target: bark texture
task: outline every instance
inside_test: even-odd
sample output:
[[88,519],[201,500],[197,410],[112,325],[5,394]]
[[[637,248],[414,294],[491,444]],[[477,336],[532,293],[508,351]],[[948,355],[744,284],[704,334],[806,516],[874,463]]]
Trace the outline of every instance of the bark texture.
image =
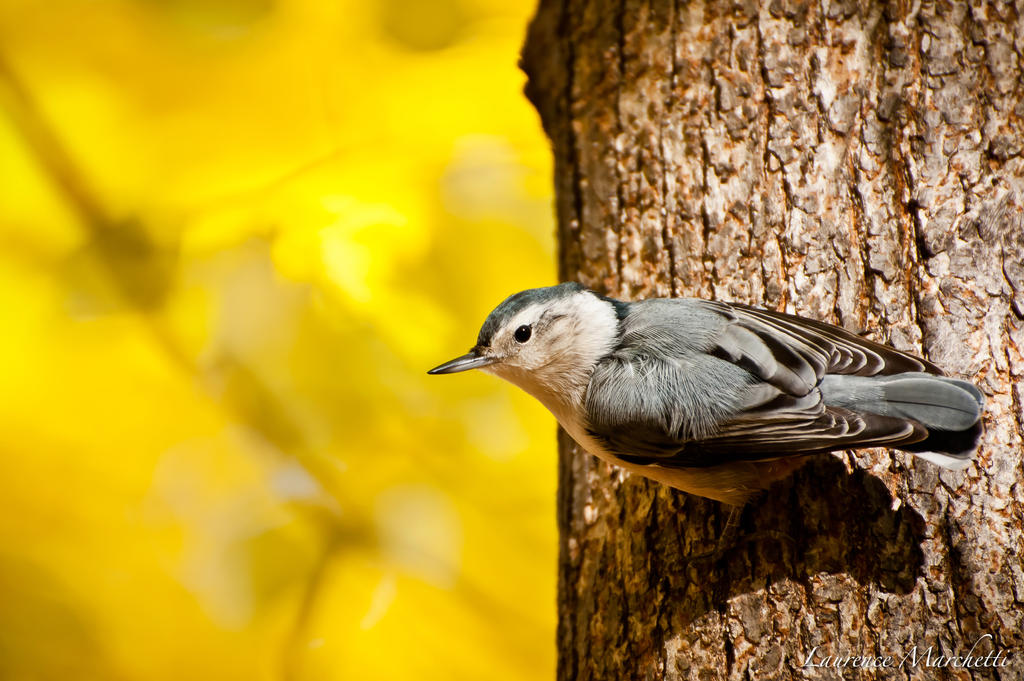
[[[931,359],[950,374],[974,380],[988,395],[983,449],[967,471],[954,474],[884,449],[820,459],[743,509],[738,540],[718,563],[694,557],[716,546],[728,509],[625,474],[583,453],[560,436],[559,679],[945,679],[1024,679],[1024,467],[1022,463],[1024,326],[1024,3],[843,0],[542,0],[523,49],[528,92],[554,145],[561,276],[627,299],[662,295],[693,295],[760,305],[829,321]],[[895,669],[811,668],[802,663],[830,655],[905,656],[917,646],[918,664]],[[926,666],[924,654],[964,654],[981,638],[975,653],[1002,650],[1009,665],[974,669]]]

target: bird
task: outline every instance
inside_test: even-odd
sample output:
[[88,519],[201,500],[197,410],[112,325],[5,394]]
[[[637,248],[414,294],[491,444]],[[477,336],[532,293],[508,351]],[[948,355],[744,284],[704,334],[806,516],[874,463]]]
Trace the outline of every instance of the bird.
[[898,448],[946,469],[961,470],[971,463],[981,434],[985,395],[970,381],[947,377],[937,365],[821,321],[744,305],[696,298],[656,298],[627,302],[603,295],[572,281],[558,285],[524,290],[506,298],[487,317],[470,352],[427,371],[435,375],[478,369],[509,381],[541,402],[582,449],[625,470],[693,494],[738,507],[818,454],[869,447]]

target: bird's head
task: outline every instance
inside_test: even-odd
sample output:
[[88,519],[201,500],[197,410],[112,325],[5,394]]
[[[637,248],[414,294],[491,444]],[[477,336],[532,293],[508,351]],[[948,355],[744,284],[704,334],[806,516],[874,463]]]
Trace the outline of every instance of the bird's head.
[[597,361],[611,351],[619,337],[619,323],[627,304],[600,296],[576,283],[565,283],[556,286],[526,290],[510,296],[492,311],[482,326],[475,346],[466,354],[430,370],[430,374],[452,373],[478,368],[510,381],[538,397],[545,393],[573,390],[582,380],[584,386]]

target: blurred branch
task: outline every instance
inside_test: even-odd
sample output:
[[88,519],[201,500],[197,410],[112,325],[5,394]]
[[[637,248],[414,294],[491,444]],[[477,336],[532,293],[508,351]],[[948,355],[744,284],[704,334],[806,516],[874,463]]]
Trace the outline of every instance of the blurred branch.
[[[288,407],[256,371],[233,354],[222,353],[206,366],[200,366],[183,348],[172,328],[156,315],[170,287],[177,261],[176,254],[153,242],[142,221],[131,218],[117,218],[108,211],[80,167],[75,162],[25,85],[0,51],[0,105],[5,105],[12,120],[40,165],[78,218],[94,246],[90,252],[100,263],[120,298],[141,314],[154,340],[182,371],[199,379],[206,394],[277,449],[299,461],[330,494],[340,501],[332,483],[335,467],[329,457],[320,455],[308,446],[296,418],[290,415]],[[299,165],[256,192],[236,195],[225,200],[235,201],[262,195],[342,156],[342,148],[335,149]],[[449,458],[437,459],[419,456],[414,466],[448,485],[458,478],[459,464]],[[479,507],[493,500],[485,496],[474,500]],[[234,390],[225,390],[225,377],[230,377]]]
[[[97,248],[94,252],[117,291],[127,304],[139,312],[156,343],[179,368],[200,381],[207,395],[249,426],[277,450],[295,458],[329,496],[338,497],[333,480],[334,467],[328,458],[318,454],[305,444],[301,428],[289,414],[286,406],[249,366],[228,353],[218,357],[213,370],[205,370],[184,350],[171,329],[153,313],[162,305],[177,258],[168,258],[150,238],[142,223],[136,220],[117,220],[107,210],[46,119],[27,89],[0,52],[0,94],[12,120],[41,166],[75,214]],[[286,644],[283,674],[286,679],[294,678],[302,657],[299,647],[304,639],[330,563],[342,545],[339,519],[331,518],[334,525],[326,530],[328,538],[304,589],[295,624]],[[241,390],[225,391],[221,377],[227,375],[236,380]],[[159,287],[145,286],[155,275],[161,283]]]
[[101,231],[108,228],[114,222],[106,212],[56,136],[28,91],[10,67],[4,55],[0,52],[0,79],[5,91],[5,101],[10,117],[45,170],[68,202],[81,218],[84,226],[91,231]]
[[[311,448],[298,421],[258,371],[230,353],[222,353],[213,362],[201,364],[187,352],[171,326],[158,314],[170,290],[177,265],[177,251],[155,243],[142,220],[114,217],[78,166],[28,89],[0,51],[0,101],[34,158],[77,218],[93,246],[90,250],[126,307],[137,312],[155,343],[182,372],[198,381],[209,400],[247,426],[274,449],[295,460],[334,500],[343,501],[334,480],[338,470],[333,459]],[[316,605],[327,582],[330,565],[342,549],[363,548],[372,541],[373,520],[354,509],[346,509],[344,521],[332,512],[324,531],[324,545],[303,588],[294,622],[284,644],[281,674],[284,679],[298,679]],[[523,618],[521,614],[496,600],[487,590],[461,576],[454,591],[477,611],[483,620]],[[297,168],[277,181],[282,184],[341,155],[337,149]],[[453,470],[434,466],[434,476],[453,480]]]
[[334,532],[325,544],[305,584],[293,625],[287,635],[282,656],[281,678],[285,681],[297,681],[301,676],[301,668],[305,650],[308,645],[310,624],[315,613],[315,607],[324,586],[327,569],[342,545],[342,532]]
[[[50,178],[97,247],[94,252],[119,294],[129,306],[137,309],[157,344],[180,369],[199,379],[206,393],[228,409],[234,417],[248,425],[281,452],[291,455],[313,476],[328,494],[335,496],[331,462],[311,450],[303,440],[302,432],[287,408],[252,369],[232,355],[218,356],[215,372],[206,371],[185,351],[169,326],[152,313],[161,305],[177,260],[154,243],[140,221],[132,219],[117,219],[107,210],[82,171],[76,164],[26,87],[11,67],[4,54],[0,52],[0,95],[9,115],[43,170]],[[229,373],[246,388],[231,394],[222,394],[220,377]],[[165,282],[154,287],[145,285],[146,281],[155,277]],[[260,415],[274,414],[274,426]]]

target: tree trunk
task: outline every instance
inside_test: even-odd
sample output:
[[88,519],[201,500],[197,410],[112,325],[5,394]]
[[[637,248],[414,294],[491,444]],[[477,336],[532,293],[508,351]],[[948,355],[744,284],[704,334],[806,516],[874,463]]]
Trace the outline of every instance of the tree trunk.
[[[886,449],[822,457],[745,507],[736,539],[717,562],[699,556],[715,547],[729,509],[618,471],[579,450],[563,433],[560,440],[559,679],[743,679],[806,678],[1019,679],[1024,677],[1024,572],[1020,555],[1024,522],[1024,470],[1022,466],[1024,306],[1024,4],[874,1],[728,0],[660,1],[542,0],[522,53],[528,95],[537,107],[554,148],[561,276],[623,298],[690,295],[748,303],[825,320],[928,358],[955,376],[971,379],[988,395],[983,446],[975,463],[958,474]],[[807,666],[853,655],[892,659],[888,670]],[[958,668],[938,655],[966,655],[976,642],[975,657],[998,651],[984,667]]]

